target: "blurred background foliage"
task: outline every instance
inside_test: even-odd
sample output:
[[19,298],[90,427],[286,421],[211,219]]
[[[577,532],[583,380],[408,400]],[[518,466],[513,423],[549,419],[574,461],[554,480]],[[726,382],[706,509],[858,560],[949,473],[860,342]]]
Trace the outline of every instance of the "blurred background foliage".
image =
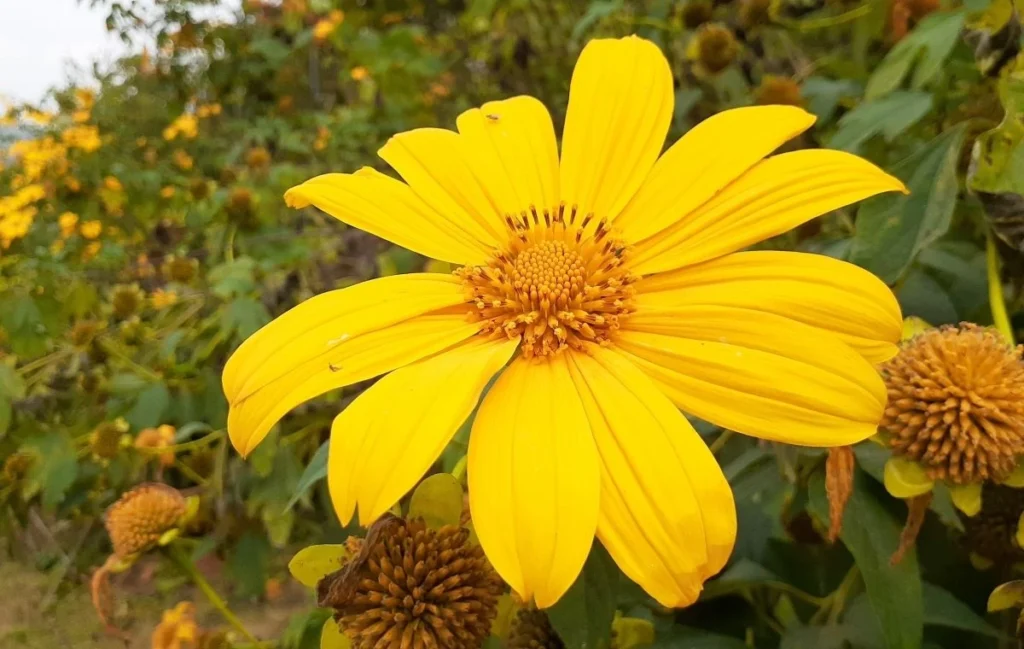
[[[185,530],[192,558],[216,574],[234,602],[249,602],[264,618],[279,603],[287,558],[305,544],[344,541],[323,482],[329,422],[365,385],[347,389],[295,410],[245,462],[230,450],[219,371],[233,348],[271,318],[314,294],[373,277],[445,267],[311,211],[287,211],[281,197],[287,188],[319,173],[382,165],[374,153],[392,133],[423,126],[451,127],[461,110],[520,92],[540,97],[560,129],[573,63],[588,38],[636,33],[657,42],[671,63],[677,87],[670,143],[698,121],[727,107],[759,103],[795,103],[818,115],[817,125],[787,148],[822,146],[858,152],[904,180],[910,196],[883,196],[826,216],[765,245],[842,257],[868,268],[892,286],[905,312],[936,325],[967,320],[991,324],[985,248],[987,229],[995,232],[1011,321],[1024,325],[1021,292],[1024,276],[1024,76],[1018,8],[1009,0],[592,0],[250,0],[226,7],[213,0],[91,0],[133,52],[80,86],[55,89],[44,106],[8,105],[0,133],[0,384],[0,553],[47,575],[40,610],[52,611],[87,588],[90,571],[110,553],[99,517],[124,491],[146,480],[171,484],[199,503]],[[823,452],[755,441],[698,423],[736,491],[741,533],[732,562],[690,610],[661,611],[596,550],[580,582],[550,615],[568,647],[608,647],[614,612],[652,624],[656,648],[900,649],[1012,646],[1013,617],[985,616],[986,597],[1024,555],[1014,536],[1024,498],[982,523],[986,534],[966,534],[962,518],[939,493],[914,551],[891,567],[907,508],[879,485],[888,451],[867,441],[855,449],[859,467],[840,542],[828,544]],[[283,648],[317,647],[324,616],[303,591],[298,607],[264,639]],[[182,583],[157,562],[149,573],[158,590],[171,598]],[[464,427],[436,469],[451,472],[466,448]],[[3,633],[0,642],[40,647],[25,633]],[[132,627],[132,614],[119,610],[117,625]],[[1002,553],[994,566],[969,559]]]

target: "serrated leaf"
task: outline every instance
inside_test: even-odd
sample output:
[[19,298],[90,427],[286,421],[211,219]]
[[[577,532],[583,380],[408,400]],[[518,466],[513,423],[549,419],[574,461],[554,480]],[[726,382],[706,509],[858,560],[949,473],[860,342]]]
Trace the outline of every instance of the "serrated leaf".
[[313,545],[302,549],[292,558],[288,565],[289,572],[297,581],[310,588],[315,588],[317,584],[323,577],[340,569],[347,552],[345,546],[341,544],[326,544],[324,545]]
[[438,529],[446,525],[459,525],[464,505],[464,495],[462,487],[454,476],[448,473],[438,473],[428,477],[419,484],[414,491],[410,503],[408,514],[409,519],[422,518],[429,527]]
[[964,24],[965,15],[963,11],[935,12],[921,20],[911,33],[897,43],[874,70],[865,88],[865,100],[878,99],[899,88],[913,68],[914,72],[911,87],[919,90],[936,77],[945,61],[957,43],[959,34]]
[[932,109],[932,97],[929,93],[917,91],[897,91],[883,98],[863,102],[842,117],[839,121],[837,131],[828,142],[828,147],[856,152],[864,142],[877,135],[882,135],[887,142],[891,141],[924,117]]
[[74,442],[65,431],[53,431],[34,437],[24,446],[33,456],[33,461],[23,487],[23,494],[27,497],[40,493],[43,507],[53,509],[63,501],[68,490],[77,478],[79,470]]
[[906,183],[911,194],[879,196],[864,202],[857,213],[857,228],[849,260],[868,269],[890,284],[902,277],[920,251],[947,232],[956,205],[959,188],[957,166],[966,130],[967,124],[962,124],[935,138],[920,150],[894,167],[891,172]]
[[582,572],[575,582],[561,599],[547,611],[551,624],[568,649],[609,649],[611,628],[614,617],[620,574],[617,567],[602,545],[594,543]]
[[154,383],[139,394],[134,405],[125,418],[132,427],[137,430],[145,428],[154,427],[163,423],[164,417],[171,403],[171,395],[164,383]]
[[[853,492],[846,506],[841,535],[842,541],[853,556],[862,576],[869,601],[880,622],[887,649],[917,649],[921,646],[924,622],[921,581],[915,549],[911,549],[897,566],[890,566],[890,558],[898,547],[902,524],[885,509],[868,488],[871,481],[862,473],[855,477]],[[829,506],[825,491],[823,474],[816,473],[809,484],[810,510],[827,526],[829,519]]]

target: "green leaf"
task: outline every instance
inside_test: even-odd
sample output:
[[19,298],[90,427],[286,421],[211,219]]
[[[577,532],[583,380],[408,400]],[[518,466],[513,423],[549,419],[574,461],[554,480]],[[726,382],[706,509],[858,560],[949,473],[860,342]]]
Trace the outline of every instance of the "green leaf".
[[747,645],[740,639],[714,633],[700,629],[690,628],[673,624],[668,630],[658,630],[655,642],[651,645],[651,649],[747,649]]
[[227,299],[252,292],[256,287],[254,275],[255,271],[255,261],[249,257],[239,257],[233,261],[222,264],[211,269],[208,277],[214,293],[222,298]]
[[910,191],[909,195],[883,195],[865,201],[860,208],[857,219],[857,228],[849,260],[868,269],[890,284],[901,278],[920,251],[947,232],[955,208],[959,185],[957,174],[957,165],[967,125],[962,124],[937,137],[892,169],[892,173],[904,181]]
[[620,576],[618,569],[605,549],[595,542],[581,574],[567,592],[548,612],[552,626],[564,642],[566,649],[607,649],[610,645],[611,626],[614,618]]
[[[854,481],[854,488],[845,511],[841,535],[842,541],[853,556],[862,576],[868,597],[881,625],[887,649],[918,649],[922,641],[924,618],[922,599],[922,586],[915,549],[911,549],[897,566],[890,566],[890,558],[899,545],[902,522],[895,519],[878,501],[868,487],[871,482],[865,474],[859,472]],[[813,476],[809,487],[810,507],[815,516],[827,525],[829,508],[824,486],[824,476],[819,472]]]
[[808,111],[817,116],[819,121],[818,126],[831,120],[842,99],[848,97],[853,97],[859,95],[859,85],[848,79],[840,79],[836,80],[815,76],[806,79],[801,86],[801,93],[808,101]]
[[351,649],[351,641],[341,632],[337,622],[332,617],[325,621],[323,626],[320,643],[320,649]]
[[854,635],[852,629],[846,625],[831,625],[825,626],[795,627],[787,630],[780,643],[779,649],[807,649],[811,648],[818,649],[845,649],[850,646],[849,642]]
[[875,69],[868,81],[865,90],[865,99],[872,100],[880,98],[899,88],[912,69],[916,65],[911,85],[915,89],[921,89],[941,71],[943,64],[959,40],[958,36],[964,24],[965,16],[963,11],[935,12],[924,18],[911,33],[897,43]]
[[234,581],[240,596],[254,598],[263,594],[269,573],[269,566],[272,555],[272,550],[268,540],[261,534],[249,531],[243,535],[230,553],[227,566],[229,573]]
[[917,91],[897,91],[883,98],[862,103],[847,113],[839,120],[837,132],[828,140],[828,147],[856,152],[862,144],[873,136],[882,135],[886,141],[890,142],[925,116],[932,109],[932,97],[929,93]]
[[457,479],[449,473],[438,473],[428,477],[419,484],[413,493],[410,504],[408,514],[408,518],[422,518],[429,527],[437,529],[447,525],[459,525],[464,505],[464,495],[463,490]]
[[340,544],[330,544],[328,545],[313,545],[302,549],[292,558],[288,565],[289,572],[297,581],[310,588],[316,588],[317,584],[323,577],[340,569],[347,552],[345,546]]
[[0,395],[0,440],[8,432],[13,416],[13,409],[10,400],[5,396]]
[[0,361],[0,397],[6,397],[11,401],[24,398],[25,394],[25,386],[23,381],[13,366],[13,358],[11,358],[11,363]]
[[623,6],[623,0],[596,0],[591,2],[586,12],[577,22],[572,31],[571,37],[574,41],[579,38],[591,27],[601,19],[610,15],[620,10]]
[[325,441],[318,449],[306,467],[291,498],[286,505],[286,509],[290,509],[311,489],[314,484],[326,477],[327,473],[327,463],[329,447],[329,441]]
[[241,297],[231,301],[223,313],[221,323],[221,329],[225,334],[234,336],[240,341],[246,339],[271,320],[269,314],[261,302],[249,297]]
[[166,386],[162,383],[154,383],[140,393],[134,405],[125,418],[135,430],[157,426],[163,423],[164,417],[171,403],[171,396]]
[[939,282],[923,269],[919,267],[909,269],[905,278],[895,291],[904,317],[917,317],[936,326],[958,322],[961,319],[951,297]]
[[52,431],[32,438],[24,447],[32,454],[34,458],[23,488],[23,494],[26,498],[41,492],[42,505],[48,509],[53,509],[63,501],[68,490],[77,478],[79,470],[76,451],[73,441],[66,431]]
[[999,631],[990,625],[979,615],[949,592],[931,584],[923,583],[924,619],[925,624],[959,629],[993,637],[1001,637]]

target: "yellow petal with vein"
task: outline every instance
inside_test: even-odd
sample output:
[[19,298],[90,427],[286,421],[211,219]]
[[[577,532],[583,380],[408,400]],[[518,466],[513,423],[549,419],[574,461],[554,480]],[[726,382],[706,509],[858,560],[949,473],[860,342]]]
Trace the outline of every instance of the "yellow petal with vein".
[[427,315],[465,302],[460,282],[448,275],[414,274],[381,278],[317,296],[286,312],[251,336],[229,357],[221,381],[230,406],[228,431],[234,445],[245,456],[262,440],[277,420],[295,406],[326,391],[372,377],[444,349],[476,333],[478,325],[466,322],[463,314]]
[[456,431],[476,406],[487,382],[508,360],[516,349],[517,341],[507,340],[498,341],[475,339],[440,354],[393,371],[365,391],[335,419],[332,428],[328,470],[328,482],[333,503],[342,523],[347,524],[358,504],[360,524],[367,526],[389,509],[414,486],[435,461]]
[[797,107],[774,105],[737,108],[721,112],[705,120],[684,135],[662,155],[640,189],[614,223],[627,241],[639,241],[659,232],[692,212],[784,143],[809,128],[816,121],[814,116]]
[[537,363],[519,357],[503,372],[484,399],[472,428],[469,447],[468,474],[471,511],[480,543],[495,569],[525,601],[534,600],[541,608],[553,605],[577,579],[591,547],[597,524],[600,481],[596,451],[584,408],[569,373],[565,353]]
[[558,153],[553,124],[549,113],[541,102],[530,96],[518,96],[506,100],[490,102],[465,112],[459,117],[457,123],[459,132],[468,145],[473,165],[502,214],[523,214],[533,207],[539,211],[556,209],[559,201],[558,184]]
[[757,251],[732,254],[697,265],[646,277],[637,284],[639,310],[689,305],[719,305],[769,312],[792,319],[836,335],[875,364],[882,362],[897,354],[902,327],[900,307],[892,292],[881,280],[860,267],[822,255],[777,251]]
[[902,183],[865,160],[846,152],[817,149],[780,154],[760,162],[700,207],[664,230],[636,244],[629,262],[632,271],[643,275],[675,269],[713,259],[785,232],[813,218],[880,193],[891,191],[906,191]]
[[591,40],[582,51],[573,73],[562,141],[561,170],[561,198],[570,208],[576,205],[582,214],[593,213],[598,218],[615,218],[640,187],[662,150],[673,110],[674,92],[671,72],[667,61],[658,47],[649,41],[633,36],[624,38]]
[[380,237],[425,256],[458,264],[483,263],[488,259],[494,240],[485,238],[478,228],[469,227],[449,213],[439,213],[420,198],[405,184],[369,168],[364,168],[353,174],[332,173],[315,177],[287,191],[285,195],[286,204],[294,208],[303,208],[312,205],[345,223]]
[[506,229],[498,196],[492,196],[481,169],[476,168],[467,139],[456,132],[437,128],[421,128],[392,136],[378,152],[379,156],[395,169],[418,196],[439,214],[443,214],[460,228],[491,249],[506,243]]
[[874,435],[886,401],[885,386],[874,367],[858,353],[837,338],[807,325],[769,313],[739,308],[711,306],[688,306],[632,314],[617,338],[617,345],[634,359],[681,409],[715,424],[756,437],[805,446],[837,446],[853,444]]
[[935,482],[929,477],[921,466],[913,461],[893,456],[888,459],[884,466],[883,477],[884,485],[889,493],[895,497],[906,499],[922,495],[931,491]]
[[645,374],[618,352],[595,347],[592,355],[572,353],[569,361],[573,379],[583,399],[596,442],[601,468],[601,506],[597,534],[622,570],[664,606],[681,607],[695,602],[705,580],[722,569],[731,554],[737,531],[736,513],[731,490],[713,455],[683,415]]

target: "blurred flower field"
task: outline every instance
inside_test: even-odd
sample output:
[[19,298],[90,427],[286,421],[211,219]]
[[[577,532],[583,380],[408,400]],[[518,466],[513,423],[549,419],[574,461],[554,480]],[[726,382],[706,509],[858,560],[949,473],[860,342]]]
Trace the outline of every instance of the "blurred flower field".
[[[1024,372],[1017,342],[1024,322],[1024,74],[1020,4],[1006,0],[430,0],[243,0],[90,0],[131,52],[77,85],[53,89],[41,105],[0,104],[0,582],[4,599],[19,599],[51,624],[0,620],[0,647],[475,649],[943,649],[1023,646],[1024,590]],[[493,225],[460,216],[465,205],[500,204],[505,196],[460,181],[525,159],[527,149],[561,178],[561,195],[539,173],[529,201],[504,215],[511,243],[482,262],[476,256]],[[487,358],[446,338],[372,338],[399,320],[360,314],[402,308],[418,299],[429,305],[410,315],[475,323]],[[415,166],[459,159],[453,134],[414,129],[457,129],[466,137],[508,124],[540,139],[508,139],[478,168]],[[374,343],[321,367],[310,364],[324,327],[311,305],[324,305]],[[498,489],[504,456],[479,440],[504,426],[530,439],[518,496]],[[682,216],[644,192],[647,176],[665,192],[679,186],[703,233],[650,244]],[[685,357],[666,338],[703,312],[718,325]],[[572,440],[576,412],[603,413],[605,444]],[[670,146],[686,134],[702,144],[657,167],[661,125]],[[620,380],[569,392],[551,367],[564,361],[577,386],[599,371]],[[538,106],[548,109],[562,160],[530,126]],[[405,284],[423,276],[423,292],[336,293],[345,288]],[[732,277],[728,261],[804,259],[802,267],[765,264]],[[532,161],[507,170],[511,195],[534,181]],[[549,420],[513,400],[511,385],[553,408]],[[651,358],[679,352],[680,388]],[[650,307],[644,339],[619,332]],[[689,431],[697,432],[674,447],[650,431]],[[652,468],[666,448],[682,454],[675,468]],[[567,276],[565,292],[544,295],[551,273]],[[407,220],[421,196],[436,215]],[[609,153],[605,177],[585,175]],[[733,294],[713,284],[720,276],[737,280]],[[601,132],[601,119],[636,133]],[[788,177],[764,169],[793,160]],[[576,199],[610,215],[576,212]],[[617,68],[588,87],[585,74]],[[338,330],[326,347],[344,344],[351,334]],[[554,448],[571,466],[546,463]],[[692,296],[669,305],[670,289]]]

